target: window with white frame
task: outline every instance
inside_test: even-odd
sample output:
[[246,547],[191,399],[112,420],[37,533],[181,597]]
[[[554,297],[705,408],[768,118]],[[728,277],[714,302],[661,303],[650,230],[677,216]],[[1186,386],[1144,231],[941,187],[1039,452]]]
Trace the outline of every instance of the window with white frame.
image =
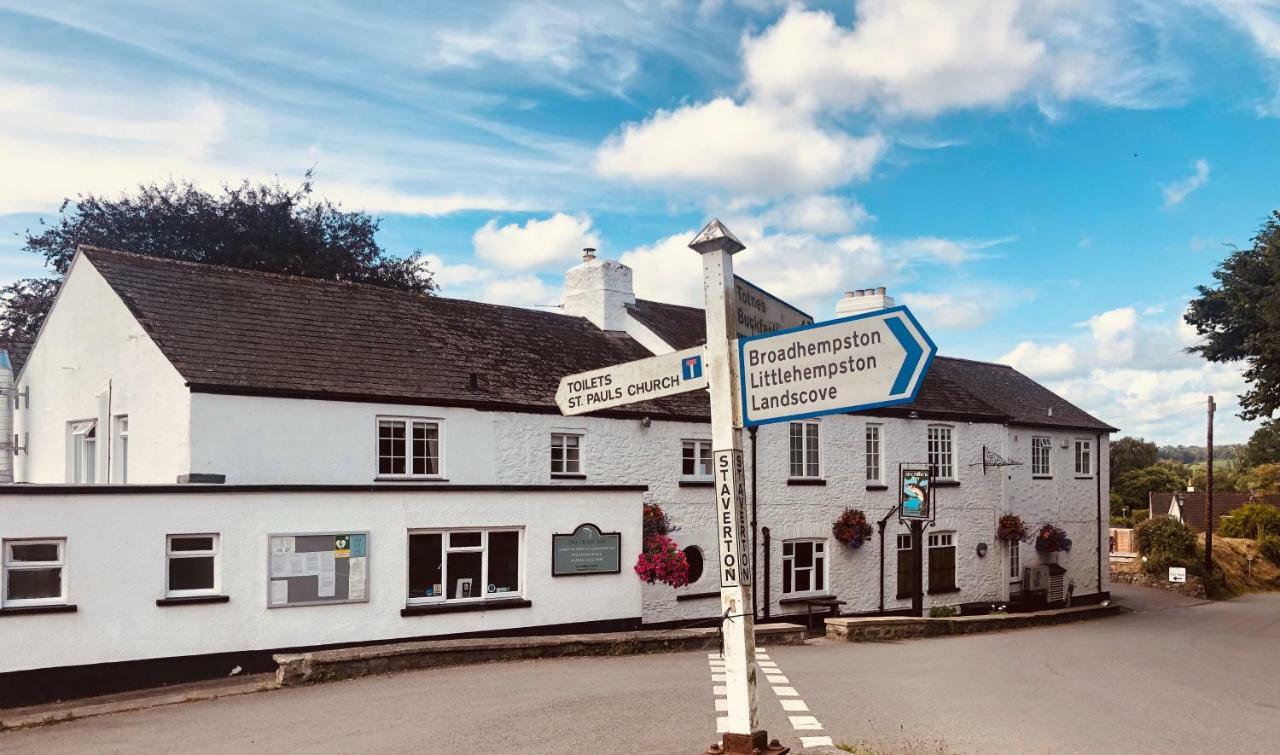
[[1008,577],[1010,581],[1017,581],[1021,579],[1020,547],[1021,543],[1017,540],[1009,540],[1009,572]]
[[817,539],[804,539],[783,541],[783,596],[799,596],[824,592],[826,588],[825,561],[825,540]]
[[215,533],[168,535],[166,539],[167,567],[166,597],[177,597],[219,594],[220,589],[218,564],[219,548],[219,535]]
[[487,530],[415,531],[409,532],[408,604],[514,598],[521,597],[521,531],[517,529],[491,529]]
[[379,417],[377,421],[378,443],[377,473],[379,477],[427,478],[441,476],[441,423],[436,420],[409,418]]
[[561,475],[572,475],[576,476],[582,474],[581,448],[582,444],[582,435],[573,433],[551,433],[551,472],[552,476]]
[[3,579],[0,585],[0,607],[15,607],[65,604],[66,600],[65,563],[65,552],[66,540],[62,538],[3,540]]
[[790,427],[790,453],[789,474],[790,478],[820,478],[819,429],[819,422],[791,422]]
[[129,417],[125,415],[119,415],[114,418],[116,446],[112,462],[115,468],[113,478],[115,482],[123,484],[128,482],[129,456]]
[[1031,471],[1033,477],[1047,477],[1051,475],[1051,458],[1052,438],[1047,436],[1032,436]]
[[710,440],[684,440],[682,444],[682,478],[692,480],[708,480],[712,478],[711,444]]
[[866,479],[868,483],[881,483],[884,477],[882,466],[883,462],[881,445],[882,441],[882,426],[878,424],[867,424],[865,430],[865,441],[864,445],[865,455]]
[[912,550],[912,537],[910,533],[899,533],[896,538],[897,550],[897,595],[899,599],[912,597],[914,586],[914,564]]
[[932,533],[928,535],[928,588],[931,593],[951,591],[956,590],[956,553],[954,533]]
[[91,484],[95,483],[97,424],[96,420],[85,420],[70,423],[69,429],[70,455],[71,472],[69,481],[76,484]]
[[1074,444],[1075,474],[1078,476],[1093,476],[1093,464],[1092,441],[1088,439],[1075,439]]
[[954,461],[953,428],[946,426],[929,426],[927,436],[927,459],[931,476],[936,479],[954,479]]

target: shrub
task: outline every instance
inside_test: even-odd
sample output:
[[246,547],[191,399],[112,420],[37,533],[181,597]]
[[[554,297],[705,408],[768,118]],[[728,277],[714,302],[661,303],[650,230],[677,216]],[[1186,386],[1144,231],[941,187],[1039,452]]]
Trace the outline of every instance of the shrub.
[[1258,550],[1261,555],[1275,565],[1280,566],[1280,535],[1273,534],[1269,534],[1258,540]]
[[1169,517],[1159,517],[1139,523],[1134,530],[1140,555],[1147,557],[1143,567],[1150,573],[1167,573],[1167,569],[1172,566],[1190,567],[1194,569],[1198,566],[1196,534],[1188,526]]
[[1280,508],[1260,503],[1249,503],[1235,510],[1231,515],[1222,519],[1217,531],[1225,537],[1255,539],[1259,539],[1269,535],[1280,535]]
[[952,606],[935,606],[930,609],[930,617],[935,618],[943,618],[954,617],[958,615],[958,612],[956,608]]

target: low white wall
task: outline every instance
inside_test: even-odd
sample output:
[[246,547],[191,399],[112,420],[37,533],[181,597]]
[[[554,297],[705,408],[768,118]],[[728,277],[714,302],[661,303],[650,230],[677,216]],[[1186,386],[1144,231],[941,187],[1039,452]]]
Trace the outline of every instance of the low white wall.
[[[66,537],[67,601],[78,606],[76,613],[0,614],[0,672],[128,660],[450,634],[580,622],[640,618],[642,585],[630,569],[641,540],[641,492],[612,490],[462,491],[441,490],[426,492],[209,492],[0,494],[0,538]],[[407,530],[418,527],[524,527],[522,584],[529,608],[402,617],[407,591]],[[268,536],[272,533],[320,533],[369,531],[369,602],[267,609]],[[158,607],[155,600],[164,597],[166,534],[220,532],[222,586],[229,603]],[[552,533],[570,533],[584,521],[622,534],[622,572],[615,575],[551,577]]]

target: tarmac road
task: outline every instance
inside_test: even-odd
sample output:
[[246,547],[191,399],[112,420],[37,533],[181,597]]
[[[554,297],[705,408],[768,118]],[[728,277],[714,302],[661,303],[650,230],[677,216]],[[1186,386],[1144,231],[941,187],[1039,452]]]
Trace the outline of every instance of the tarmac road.
[[[1116,586],[1114,593],[1136,612],[1110,619],[1008,633],[878,644],[812,643],[806,646],[770,648],[768,654],[793,693],[780,696],[761,677],[760,706],[763,725],[797,752],[832,751],[802,737],[826,736],[876,752],[1227,753],[1275,752],[1280,740],[1280,594],[1250,596],[1226,603],[1199,603],[1147,588]],[[330,752],[571,753],[699,752],[716,738],[711,673],[706,652],[618,658],[554,659],[431,670],[185,704],[0,734],[0,752]],[[795,729],[797,723],[823,729]]]

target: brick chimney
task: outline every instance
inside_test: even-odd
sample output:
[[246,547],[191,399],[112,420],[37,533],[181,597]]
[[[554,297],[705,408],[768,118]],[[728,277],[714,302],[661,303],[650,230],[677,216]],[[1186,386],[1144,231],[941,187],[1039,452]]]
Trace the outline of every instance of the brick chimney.
[[631,269],[618,261],[597,259],[595,249],[587,248],[583,250],[583,261],[566,272],[565,278],[563,308],[565,314],[583,317],[603,330],[622,331],[627,327],[626,305],[635,304]]
[[885,287],[880,287],[846,291],[844,297],[838,301],[835,310],[836,317],[843,317],[861,313],[889,308],[895,305],[893,298],[887,295]]

